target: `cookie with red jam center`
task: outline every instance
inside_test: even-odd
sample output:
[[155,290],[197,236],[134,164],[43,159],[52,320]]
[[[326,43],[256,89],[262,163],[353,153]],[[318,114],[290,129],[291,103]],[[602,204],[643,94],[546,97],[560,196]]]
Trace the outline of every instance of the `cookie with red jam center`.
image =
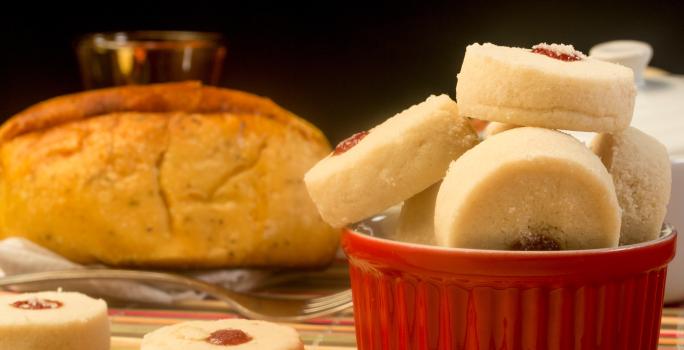
[[264,321],[239,319],[225,319],[213,321],[196,321],[179,323],[174,325],[163,327],[145,335],[141,345],[141,350],[210,350],[214,349],[237,350],[304,350],[304,346],[296,330],[290,327]]
[[110,330],[106,303],[79,293],[67,292],[41,292],[35,293],[0,295],[0,349],[25,350],[39,349],[62,350],[110,350]]
[[457,79],[456,94],[461,116],[522,126],[532,126],[555,129],[602,132],[613,132],[625,129],[631,121],[636,93],[632,69],[623,66],[587,57],[571,45],[545,44],[534,45],[531,49],[499,46],[488,43],[467,46],[463,64]]
[[324,220],[333,226],[340,227],[363,219],[380,212],[422,191],[442,178],[450,162],[478,143],[478,137],[466,118],[459,117],[457,104],[446,95],[430,97],[425,101],[401,112],[370,130],[357,133],[338,144],[334,151],[307,172],[304,179],[308,191]]

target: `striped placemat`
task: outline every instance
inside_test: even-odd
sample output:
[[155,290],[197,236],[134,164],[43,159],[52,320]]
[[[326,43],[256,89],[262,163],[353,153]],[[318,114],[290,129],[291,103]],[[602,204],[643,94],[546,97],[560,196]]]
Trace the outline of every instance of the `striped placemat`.
[[[200,320],[210,320],[239,317],[234,313],[227,311],[214,311],[226,309],[223,303],[212,301],[204,301],[186,305],[196,309],[167,309],[132,307],[111,307],[109,312],[112,328],[112,350],[139,350],[141,339],[147,333],[161,327],[185,321]],[[356,348],[353,314],[350,309],[325,318],[320,318],[301,323],[286,323],[298,331],[308,350],[348,350]],[[664,308],[658,350],[684,349],[684,304],[676,306]]]
[[[145,334],[163,326],[191,320],[209,320],[239,317],[236,315],[228,312],[146,309],[110,309],[110,317],[112,324],[112,350],[138,350],[141,339]],[[284,323],[298,331],[308,350],[347,350],[356,348],[356,342],[354,332],[353,316],[350,311],[343,311],[331,317],[317,319],[304,323]]]
[[[139,309],[119,309],[113,308],[110,312],[112,324],[112,350],[138,350],[141,339],[144,334],[160,327],[180,322],[192,320],[207,320],[238,317],[234,313],[226,312],[183,310]],[[347,350],[356,348],[352,311],[345,311],[328,318],[317,319],[304,323],[290,323],[286,324],[297,329],[306,345],[307,350]],[[684,349],[684,306],[676,308],[665,308],[663,314],[659,350]]]
[[674,307],[668,307],[664,308],[661,326],[661,332],[659,340],[659,349],[684,349],[684,304]]
[[[182,309],[165,309],[154,307],[132,307],[128,305],[120,305],[112,304],[110,308],[110,316],[112,323],[112,350],[138,350],[141,339],[145,334],[160,327],[186,321],[199,320],[210,320],[239,317],[220,301],[205,300],[184,302],[179,305]],[[356,348],[356,343],[352,310],[347,310],[328,317],[315,319],[304,323],[289,323],[285,324],[296,329],[300,335],[308,350],[347,350]],[[297,278],[256,292],[266,292],[272,294],[304,296],[310,297],[326,295],[349,288],[348,266],[345,259],[339,259],[323,271],[308,271]]]

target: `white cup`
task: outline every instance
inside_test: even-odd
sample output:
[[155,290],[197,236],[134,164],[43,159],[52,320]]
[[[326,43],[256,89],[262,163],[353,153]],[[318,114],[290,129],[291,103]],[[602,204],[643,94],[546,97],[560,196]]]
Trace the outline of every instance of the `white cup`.
[[589,53],[590,57],[605,61],[616,63],[629,67],[633,70],[636,84],[641,87],[644,83],[643,73],[653,54],[652,48],[648,43],[632,40],[619,40],[615,41],[611,41],[599,44],[591,48]]

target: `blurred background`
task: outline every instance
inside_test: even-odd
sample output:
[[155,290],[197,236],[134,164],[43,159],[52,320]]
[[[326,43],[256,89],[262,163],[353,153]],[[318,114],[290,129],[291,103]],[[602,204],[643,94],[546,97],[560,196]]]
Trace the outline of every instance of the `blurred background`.
[[0,25],[3,47],[0,57],[0,117],[5,119],[32,104],[53,96],[83,90],[73,44],[78,37],[89,32],[150,29],[213,31],[225,34],[228,49],[220,85],[266,96],[319,126],[334,143],[357,131],[367,129],[395,113],[426,98],[430,94],[448,93],[453,97],[458,72],[466,44],[477,42],[491,42],[504,45],[528,47],[543,41],[569,43],[586,53],[593,44],[616,39],[634,39],[649,42],[655,50],[651,65],[679,74],[684,73],[684,2],[673,1],[623,2],[554,2],[475,2],[419,2],[362,4],[318,2],[311,4],[282,3],[250,5],[226,2],[203,3],[194,2],[176,6],[166,3],[111,4],[99,2],[72,11],[60,5],[59,10],[4,9],[0,15]]

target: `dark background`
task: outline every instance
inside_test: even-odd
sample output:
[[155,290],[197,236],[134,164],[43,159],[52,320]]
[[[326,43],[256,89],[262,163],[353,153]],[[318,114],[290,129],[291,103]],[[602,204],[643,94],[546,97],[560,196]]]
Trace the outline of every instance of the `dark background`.
[[81,85],[73,49],[73,39],[86,32],[145,29],[162,29],[216,31],[224,33],[230,46],[221,85],[268,96],[278,103],[315,123],[335,142],[356,131],[366,129],[397,112],[426,98],[429,94],[448,93],[453,97],[457,74],[466,45],[473,42],[486,42],[527,47],[542,41],[571,43],[585,52],[596,43],[616,39],[636,39],[649,42],[654,48],[653,65],[675,73],[684,73],[684,4],[676,1],[623,2],[466,2],[358,4],[351,3],[335,4],[323,1],[309,4],[282,3],[253,5],[227,2],[133,3],[100,1],[74,8],[51,9],[29,4],[40,9],[3,8],[0,18],[2,49],[0,56],[0,116],[4,119],[34,103],[53,96],[81,90]]

